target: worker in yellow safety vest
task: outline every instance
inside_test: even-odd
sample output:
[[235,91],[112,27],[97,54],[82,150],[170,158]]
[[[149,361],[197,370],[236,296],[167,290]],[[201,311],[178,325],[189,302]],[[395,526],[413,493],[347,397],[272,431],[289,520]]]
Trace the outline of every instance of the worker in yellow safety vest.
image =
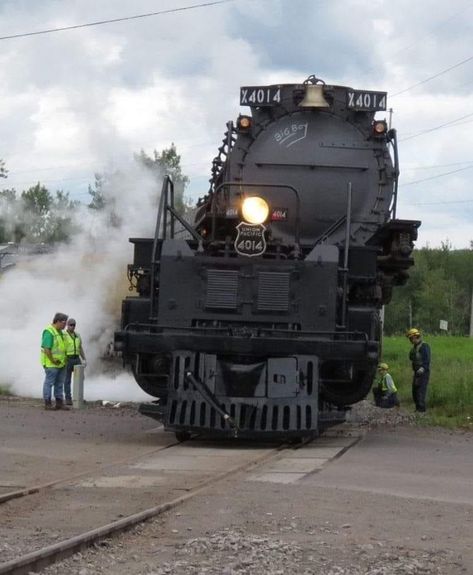
[[[63,331],[68,315],[57,312],[54,317],[51,325],[47,326],[43,331],[41,345],[41,363],[45,372],[45,379],[43,385],[43,396],[45,409],[49,410],[54,409],[69,409],[64,405],[63,396],[63,388],[66,371],[66,352]],[[55,406],[52,405],[52,394],[54,388]]]
[[388,372],[389,366],[385,363],[380,363],[378,366],[378,378],[375,386],[373,389],[373,393],[376,406],[383,408],[390,408],[395,407],[399,408],[400,404],[397,394],[397,390],[392,377]]
[[75,330],[76,326],[76,320],[70,317],[67,321],[66,331],[64,333],[67,360],[66,367],[66,375],[64,383],[64,388],[65,400],[67,405],[72,405],[71,380],[75,365],[85,365],[86,359],[80,334]]

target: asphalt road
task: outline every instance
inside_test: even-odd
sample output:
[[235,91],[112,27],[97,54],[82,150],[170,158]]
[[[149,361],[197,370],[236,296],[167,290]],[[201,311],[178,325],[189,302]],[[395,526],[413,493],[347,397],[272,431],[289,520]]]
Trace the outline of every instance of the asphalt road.
[[439,429],[427,429],[409,427],[390,430],[383,428],[370,431],[361,443],[325,468],[323,472],[305,479],[315,486],[330,487],[335,485],[339,488],[420,500],[426,500],[473,505],[473,434],[450,433]]

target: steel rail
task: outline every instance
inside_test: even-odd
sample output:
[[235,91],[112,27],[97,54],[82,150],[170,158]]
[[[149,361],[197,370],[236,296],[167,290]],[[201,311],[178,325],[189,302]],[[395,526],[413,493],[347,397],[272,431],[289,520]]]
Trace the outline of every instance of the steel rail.
[[99,464],[94,467],[76,474],[36,485],[5,493],[0,495],[0,505],[12,500],[28,496],[32,494],[36,494],[47,489],[54,487],[62,483],[66,483],[88,475],[94,474],[98,471],[125,464],[130,461],[134,461],[142,457],[146,457],[179,444],[181,442],[174,441],[166,445],[137,455],[136,455],[123,459],[114,461],[104,464]]

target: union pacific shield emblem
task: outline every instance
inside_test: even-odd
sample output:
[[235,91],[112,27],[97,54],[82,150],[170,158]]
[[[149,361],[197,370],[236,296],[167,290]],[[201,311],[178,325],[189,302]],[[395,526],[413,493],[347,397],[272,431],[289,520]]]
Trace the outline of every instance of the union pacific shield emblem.
[[263,224],[250,224],[245,222],[241,222],[236,227],[238,233],[234,245],[237,253],[243,256],[252,257],[262,255],[265,251],[267,246],[264,235],[266,228]]

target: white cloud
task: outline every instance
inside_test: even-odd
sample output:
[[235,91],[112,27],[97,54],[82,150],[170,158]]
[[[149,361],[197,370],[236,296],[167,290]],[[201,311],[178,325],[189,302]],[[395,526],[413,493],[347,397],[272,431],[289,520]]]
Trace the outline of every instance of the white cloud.
[[[240,85],[300,81],[313,72],[330,83],[348,84],[356,88],[385,89],[392,95],[469,57],[467,40],[473,32],[473,9],[468,1],[438,5],[433,11],[429,1],[350,0],[344,3],[276,0],[242,0],[224,5],[2,42],[0,56],[0,120],[5,143],[0,153],[11,173],[6,183],[21,190],[40,180],[50,187],[68,190],[82,201],[87,200],[87,186],[102,166],[119,164],[141,148],[149,152],[176,143],[185,173],[192,177],[189,192],[195,197],[206,193],[211,164],[224,133],[226,121],[238,115],[238,89]],[[459,199],[469,197],[469,173],[430,180],[409,189],[401,187],[417,176],[407,169],[466,161],[472,148],[471,124],[443,129],[403,142],[404,136],[430,128],[470,112],[472,61],[389,100],[394,110],[393,121],[399,132],[401,167],[400,208],[414,194],[419,200],[440,199],[446,188]],[[2,18],[1,35],[157,11],[155,1],[139,0],[132,5],[123,0],[108,4],[85,0],[79,5],[71,0],[26,0],[21,3],[4,3],[0,8]],[[422,214],[422,234],[437,225]],[[176,8],[175,3],[168,0],[159,4],[159,10]],[[459,212],[450,211],[455,221]],[[438,175],[437,170],[424,175]]]
[[66,94],[58,88],[41,93],[37,100],[37,110],[31,116],[31,121],[34,126],[34,147],[43,153],[56,158],[66,157],[70,157],[78,147],[84,144],[81,140],[82,134],[81,127],[75,116],[74,110],[70,106]]

